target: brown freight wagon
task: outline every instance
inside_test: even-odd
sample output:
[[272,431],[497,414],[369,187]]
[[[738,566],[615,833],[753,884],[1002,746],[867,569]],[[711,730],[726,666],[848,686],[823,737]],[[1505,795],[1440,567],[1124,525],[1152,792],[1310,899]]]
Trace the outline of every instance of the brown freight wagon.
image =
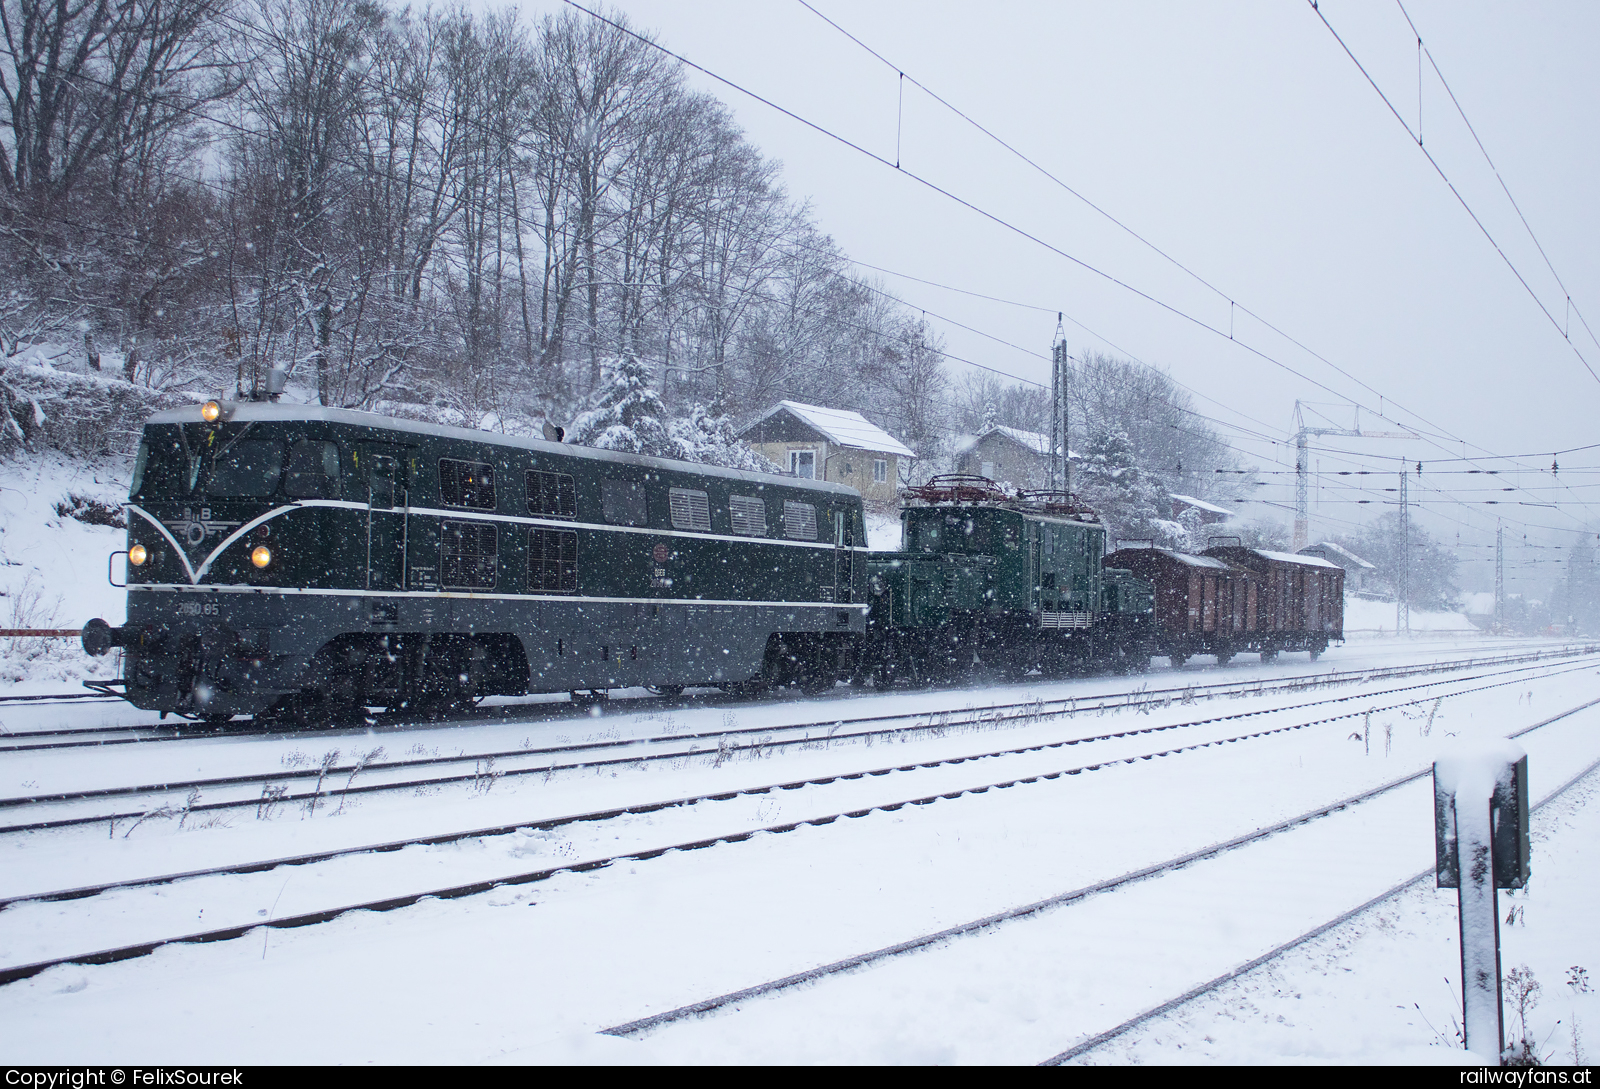
[[1344,569],[1318,557],[1233,546],[1219,546],[1206,549],[1203,556],[1223,561],[1235,569],[1248,573],[1254,587],[1253,623],[1249,649],[1257,649],[1265,662],[1281,651],[1308,651],[1314,660],[1333,642],[1343,640]]
[[1221,559],[1153,547],[1128,547],[1104,557],[1103,566],[1129,569],[1155,587],[1155,653],[1166,655],[1178,667],[1194,654],[1212,654],[1223,664],[1241,649],[1258,649],[1252,642],[1256,628],[1259,581],[1249,569],[1236,567]]
[[1314,659],[1333,641],[1342,641],[1343,569],[1316,558],[1223,545],[1198,555],[1151,547],[1123,548],[1105,557],[1104,566],[1129,569],[1155,586],[1155,653],[1164,654],[1178,667],[1195,654],[1211,654],[1222,664],[1241,651],[1258,651],[1263,661],[1270,661],[1281,651],[1308,651]]

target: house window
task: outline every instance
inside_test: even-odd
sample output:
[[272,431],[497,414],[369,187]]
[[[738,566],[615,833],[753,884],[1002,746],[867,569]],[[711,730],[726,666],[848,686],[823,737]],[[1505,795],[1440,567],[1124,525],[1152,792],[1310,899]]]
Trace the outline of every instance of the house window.
[[729,507],[732,530],[733,534],[763,537],[767,535],[766,512],[764,501],[755,497],[732,495],[729,499]]
[[574,476],[567,474],[531,470],[526,472],[527,505],[531,514],[571,519],[576,517],[575,486]]
[[708,496],[705,491],[676,488],[670,488],[669,493],[669,506],[671,522],[674,528],[679,529],[709,531],[711,527]]
[[497,526],[488,522],[446,520],[441,525],[440,552],[440,569],[441,585],[447,589],[493,589],[496,581],[497,551]]
[[566,530],[554,530],[535,527],[530,530],[528,572],[528,584],[530,592],[575,593],[577,588],[576,566],[577,532]]
[[875,483],[885,483],[887,480],[887,459],[875,459],[873,463],[873,478]]
[[815,479],[815,452],[810,450],[806,451],[790,451],[791,472],[794,476]]
[[441,493],[445,506],[494,511],[496,504],[493,468],[488,464],[440,458],[439,465]]
[[817,540],[817,527],[816,508],[810,504],[785,501],[784,510],[784,520],[785,534],[789,539],[810,540]]

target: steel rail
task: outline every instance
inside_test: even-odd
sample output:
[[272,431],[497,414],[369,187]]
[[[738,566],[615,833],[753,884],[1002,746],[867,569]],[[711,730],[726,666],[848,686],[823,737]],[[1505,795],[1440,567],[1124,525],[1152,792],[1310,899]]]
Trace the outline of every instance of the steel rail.
[[[521,749],[485,754],[433,757],[356,766],[344,765],[327,768],[322,774],[300,770],[61,793],[0,800],[0,809],[213,788],[316,779],[320,781],[358,773],[474,762],[473,772],[383,783],[348,785],[274,797],[271,804],[289,804],[303,801],[479,781],[488,773],[498,777],[513,777],[724,754],[733,754],[784,747],[959,729],[995,729],[1012,722],[1031,722],[1096,710],[1136,708],[1140,705],[1118,696],[1119,701],[1079,708],[1075,699],[1047,701],[1061,706],[1057,711],[1043,711],[1044,701],[978,709],[970,719],[950,720],[947,712],[869,716],[856,720],[833,719],[835,728],[842,722],[878,722],[927,715],[928,720],[901,727],[779,738],[772,735],[788,730],[816,729],[827,721],[786,727],[750,728],[668,738],[622,740],[549,749]],[[1357,699],[1368,699],[1475,678],[1450,678],[1375,692],[1341,696],[1281,707],[1253,710],[1177,723],[985,752],[932,762],[926,766],[1038,751],[1043,749],[1167,731]],[[483,772],[483,760],[530,757],[652,743],[719,738],[735,733],[764,735],[750,743],[637,754]],[[150,809],[0,825],[0,833],[31,832],[148,817]],[[265,796],[186,805],[186,812],[205,812],[262,805]],[[1507,671],[1520,674],[1542,667],[1536,663]],[[996,715],[993,711],[1021,707],[1018,713]],[[1545,676],[1586,668],[1578,664]]]
[[[634,1038],[676,1021],[709,1013],[733,1003],[767,995],[902,954],[924,949],[937,943],[990,929],[1000,924],[1087,899],[1240,848],[1421,780],[1431,774],[1431,765],[1412,774],[1277,823],[1123,875],[962,924],[750,987],[600,1030],[602,1034]],[[1315,936],[1433,873],[1431,868],[1336,919],[1186,994],[1045,1062],[1062,1062],[1235,977]],[[1566,718],[1600,702],[1597,697],[1510,735],[1520,736]],[[1600,766],[1598,760],[1533,808],[1541,807]]]
[[[0,985],[25,979],[57,966],[67,964],[104,964],[143,956],[166,945],[205,943],[239,937],[257,927],[292,928],[330,921],[352,911],[388,911],[412,905],[426,898],[451,899],[504,887],[537,882],[563,872],[585,872],[625,861],[646,861],[668,853],[745,841],[760,833],[780,834],[807,826],[824,826],[844,817],[852,818],[1003,789],[1304,729],[1369,713],[1362,710],[1257,732],[970,787],[965,787],[784,823],[399,896],[56,958],[0,969]],[[756,993],[768,993],[951,937],[970,932],[1108,889],[1232,849],[1380,795],[1428,774],[1425,770],[1242,836],[1118,878],[919,939],[858,956],[803,973],[603,1031],[617,1036],[710,1010]],[[949,760],[851,773],[654,804],[656,809],[767,792],[960,762]],[[248,868],[230,867],[12,899],[6,905],[32,900],[80,898],[105,891],[192,877],[255,871],[266,864],[248,864]],[[588,814],[545,822],[530,822],[507,827],[541,829],[585,819],[604,819],[604,815]],[[1518,736],[1560,720],[1600,702],[1600,697],[1519,731]],[[303,857],[308,862],[357,851],[349,850]],[[1423,698],[1390,705],[1386,710],[1428,702]],[[635,807],[609,811],[605,815],[650,811]],[[391,851],[420,839],[381,846]]]
[[[1072,713],[1119,708],[1136,697],[1140,702],[1175,696],[1207,700],[1225,696],[1263,695],[1269,692],[1308,690],[1340,684],[1364,684],[1405,677],[1467,670],[1491,666],[1577,657],[1600,651],[1600,647],[1590,645],[1565,647],[1556,652],[1539,652],[1355,671],[1300,675],[1279,680],[1228,681],[1161,689],[1138,688],[1121,692],[991,704],[982,710],[1037,709],[1057,705]],[[417,761],[367,765],[365,769],[467,760],[539,755],[713,738],[898,720],[926,714],[945,714],[949,710],[833,718],[778,726],[712,730],[686,734],[585,743],[578,745],[494,751]],[[88,730],[31,731],[11,737],[28,737],[85,732],[123,732],[143,727],[99,727]],[[59,744],[0,746],[0,752],[34,751],[112,742],[76,742]],[[86,797],[90,794],[68,792],[62,795],[0,800],[0,808],[19,804]],[[129,793],[207,785],[205,780],[178,784],[159,784],[144,788],[113,788]],[[212,739],[230,734],[212,732],[195,737],[127,739],[139,742]],[[331,776],[352,771],[347,764],[328,769]],[[300,772],[274,773],[281,779],[300,778]],[[247,730],[231,736],[258,736]]]
[[[573,824],[599,821],[627,815],[638,815],[710,801],[717,801],[862,778],[987,758],[988,753],[939,761],[863,770],[830,776],[643,803],[534,821],[528,821],[302,854],[39,893],[0,898],[0,910],[18,903],[64,901],[97,895],[110,890],[154,886],[197,877],[255,873],[287,865],[303,865],[356,854],[390,852],[410,846],[429,846],[475,838],[509,834],[523,829],[546,831]],[[1184,750],[1169,750],[1159,753],[1117,759],[1068,771],[1070,775],[1118,763],[1167,755]],[[1121,737],[1122,732],[1087,739],[1049,743],[1009,752],[1024,752]],[[1203,747],[1260,736],[1255,734],[1223,739],[1185,748]],[[1394,706],[1407,706],[1428,702],[1426,697]],[[1189,723],[1153,729],[1173,729]]]
[[[1146,1022],[1171,1011],[1242,976],[1288,952],[1315,939],[1383,902],[1417,885],[1435,874],[1435,868],[1429,867],[1361,904],[1278,946],[1178,996],[1139,1014],[1104,1032],[1097,1034],[1037,1065],[1061,1065],[1128,1032]],[[1529,809],[1536,813],[1600,768],[1599,758]],[[1520,736],[1529,730],[1522,730],[1509,736]]]
[[[353,729],[349,723],[314,729],[280,727],[262,730],[254,720],[244,719],[235,726],[226,723],[207,725],[192,720],[180,725],[141,724],[124,726],[68,727],[0,734],[0,753],[240,737],[268,737],[281,733],[303,738],[343,734]],[[1115,699],[1120,695],[1194,692],[1210,698],[1214,689],[1257,688],[1264,683],[1277,689],[1340,683],[1360,683],[1424,673],[1574,656],[1600,650],[1596,644],[1572,643],[1542,650],[1518,651],[1492,656],[1422,664],[1303,674],[1272,680],[1237,680],[1063,698],[1046,702],[1066,702],[1070,699]],[[508,704],[479,709],[462,717],[432,720],[405,712],[382,712],[370,717],[380,727],[402,728],[413,725],[440,728],[479,724],[496,719],[523,721],[515,712],[538,704]],[[87,693],[0,697],[0,702],[80,699],[117,702],[116,698]],[[573,703],[551,703],[560,712],[526,716],[526,721],[554,721],[581,715]],[[94,738],[102,734],[125,734],[159,729],[169,732],[148,736]],[[83,737],[89,740],[7,744],[48,737]],[[627,697],[627,703],[648,704],[679,697]],[[1021,702],[990,705],[996,708],[1023,706]],[[846,720],[853,722],[874,720],[863,716]],[[1058,678],[1038,678],[1049,684]],[[877,716],[888,720],[904,715]],[[1030,683],[1031,677],[1011,684]],[[715,702],[707,702],[706,707],[720,706]]]

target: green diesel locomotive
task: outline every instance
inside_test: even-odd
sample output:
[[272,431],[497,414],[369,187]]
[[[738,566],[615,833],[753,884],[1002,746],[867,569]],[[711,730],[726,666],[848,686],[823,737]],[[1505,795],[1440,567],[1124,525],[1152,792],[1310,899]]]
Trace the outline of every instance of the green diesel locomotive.
[[879,686],[901,679],[919,682],[959,678],[981,668],[1015,678],[1037,669],[1049,676],[1077,670],[1129,671],[1147,669],[1153,649],[1154,588],[1131,572],[1103,566],[1107,528],[1064,493],[1033,492],[1014,496],[983,477],[947,474],[908,491],[902,518],[902,552],[871,554],[868,561],[871,604],[859,676],[872,675]]
[[137,707],[208,719],[267,713],[312,722],[358,715],[364,707],[427,709],[464,706],[487,694],[583,693],[636,685],[677,692],[689,684],[744,688],[791,684],[817,690],[851,674],[866,626],[866,571],[861,497],[844,486],[631,455],[320,407],[214,402],[155,415],[145,425],[129,491],[126,626],[91,620],[82,637],[91,654],[124,649],[123,678],[111,685]]

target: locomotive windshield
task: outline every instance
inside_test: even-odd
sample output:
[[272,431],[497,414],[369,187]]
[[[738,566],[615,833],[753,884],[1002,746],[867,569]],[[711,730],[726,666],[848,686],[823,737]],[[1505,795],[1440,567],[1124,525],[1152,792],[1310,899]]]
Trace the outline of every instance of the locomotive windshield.
[[262,497],[272,495],[277,489],[283,468],[284,448],[280,441],[261,439],[240,439],[226,445],[210,462],[204,492],[209,496],[234,497]]
[[265,498],[278,493],[288,461],[291,496],[324,496],[337,494],[338,449],[331,443],[297,441],[292,459],[288,458],[285,443],[277,439],[244,435],[241,431],[199,432],[192,427],[187,434],[174,427],[148,427],[135,462],[129,497],[139,499],[183,499],[201,495],[214,498]]

